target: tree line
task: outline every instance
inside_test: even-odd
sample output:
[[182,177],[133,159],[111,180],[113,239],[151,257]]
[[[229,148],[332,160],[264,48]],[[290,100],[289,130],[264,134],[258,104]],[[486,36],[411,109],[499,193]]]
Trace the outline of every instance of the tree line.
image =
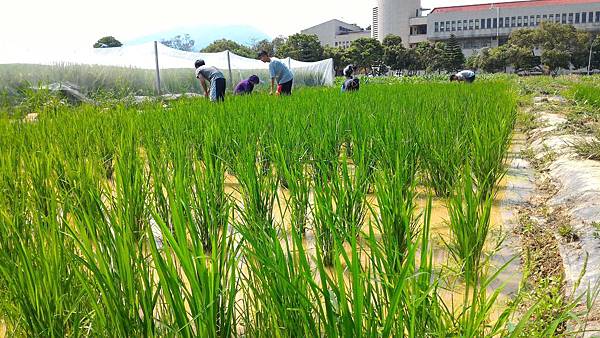
[[[390,70],[440,72],[453,72],[466,67],[486,72],[505,72],[509,66],[516,71],[538,69],[550,73],[562,69],[574,68],[578,69],[587,67],[591,52],[591,66],[595,69],[600,68],[600,36],[596,36],[570,25],[548,22],[543,22],[539,27],[519,29],[511,33],[506,43],[496,48],[484,48],[466,60],[459,42],[453,34],[447,42],[421,42],[412,48],[406,48],[398,35],[387,35],[382,42],[372,38],[361,38],[353,41],[348,48],[323,46],[316,35],[296,34],[286,37],[279,36],[271,40],[256,40],[249,46],[226,39],[216,40],[199,52],[219,52],[227,50],[244,57],[255,58],[259,51],[265,50],[275,57],[290,57],[299,61],[312,62],[328,58],[333,58],[336,71],[339,75],[346,64],[353,64],[364,72],[384,74]],[[194,41],[186,34],[161,41],[165,45],[181,50],[190,51],[194,50]],[[93,47],[100,48],[120,46],[120,42],[112,37],[106,37],[99,40]]]

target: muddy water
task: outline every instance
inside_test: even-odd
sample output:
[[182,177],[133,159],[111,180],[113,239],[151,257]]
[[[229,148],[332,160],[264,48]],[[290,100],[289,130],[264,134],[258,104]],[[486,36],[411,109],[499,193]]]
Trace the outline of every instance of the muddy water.
[[[518,224],[516,208],[527,201],[533,188],[533,173],[527,161],[523,160],[520,155],[525,139],[523,134],[515,134],[507,159],[507,172],[499,184],[499,191],[493,204],[491,219],[491,229],[488,238],[487,250],[491,250],[503,237],[502,244],[497,252],[492,256],[489,270],[492,274],[506,264],[503,270],[489,288],[487,292],[492,293],[498,288],[502,288],[497,305],[493,312],[494,316],[499,315],[504,306],[518,290],[521,274],[518,247],[520,246],[517,238],[513,231]],[[445,199],[436,198],[432,199],[431,225],[432,248],[434,252],[434,263],[436,270],[445,269],[456,269],[456,265],[452,260],[444,243],[449,241],[451,234],[448,225],[448,212]],[[457,309],[461,308],[464,297],[464,282],[458,278],[445,280],[441,294],[448,307]],[[290,212],[286,204],[290,194],[280,187],[273,212],[276,223],[289,231],[290,217]],[[313,196],[311,196],[309,211],[309,226],[303,240],[304,247],[309,257],[314,257],[316,248],[314,231],[310,227],[312,216]],[[235,177],[227,176],[225,181],[226,191],[241,208],[241,188]],[[426,194],[421,194],[416,197],[417,214],[422,212],[427,202]],[[368,266],[369,254],[367,246],[361,246],[360,253],[362,266]],[[367,195],[367,203],[376,214],[378,209],[375,195]],[[368,232],[369,227],[368,222],[377,216],[368,212],[362,231]],[[350,247],[346,244],[346,252],[350,253]],[[234,218],[239,219],[240,215],[236,213]]]

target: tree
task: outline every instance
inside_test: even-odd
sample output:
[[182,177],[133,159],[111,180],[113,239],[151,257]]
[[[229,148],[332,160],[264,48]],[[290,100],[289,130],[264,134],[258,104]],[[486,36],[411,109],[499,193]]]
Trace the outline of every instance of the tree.
[[283,57],[280,52],[282,47],[283,46],[284,46],[286,42],[286,38],[282,36],[279,36],[275,38],[271,41],[273,48],[273,55],[281,58]]
[[334,69],[337,75],[341,75],[343,70],[345,66],[351,63],[351,62],[348,56],[347,50],[339,47],[326,46],[324,49],[323,58],[327,59],[329,58],[333,59]]
[[182,38],[181,35],[177,35],[174,37],[170,39],[162,39],[160,42],[165,45],[172,48],[184,51],[193,51],[193,49],[195,42],[190,36],[189,34],[185,34]]
[[221,39],[213,42],[205,48],[200,51],[202,52],[209,53],[213,53],[220,52],[228,50],[233,53],[242,56],[250,58],[256,58],[255,54],[250,48],[240,44],[234,41],[226,39]]
[[274,50],[273,43],[267,39],[262,39],[264,40],[254,41],[251,48],[254,53],[257,54],[261,51],[265,51],[269,53],[269,55],[274,55]]
[[436,71],[444,69],[444,51],[446,47],[446,44],[442,42],[433,43],[426,41],[424,41],[417,44],[415,48],[415,61],[417,69],[425,70],[429,72]]
[[389,67],[393,70],[400,70],[408,68],[408,53],[407,49],[403,46],[402,41],[402,37],[390,34],[385,37],[382,44],[384,49],[383,62]]
[[94,42],[93,48],[106,48],[121,47],[122,45],[123,44],[112,36],[107,36],[100,38],[95,44]]
[[455,36],[452,34],[449,39],[444,50],[444,69],[449,72],[455,72],[463,68],[465,62],[465,58],[462,49]]
[[569,51],[556,49],[545,49],[542,53],[541,60],[542,64],[547,67],[550,72],[555,72],[561,68],[567,68],[569,67],[571,55],[570,55]]
[[402,45],[402,38],[399,36],[393,34],[389,34],[383,39],[382,44],[385,47],[391,47],[395,46]]
[[384,50],[382,44],[378,40],[371,38],[360,38],[352,42],[351,46],[347,49],[348,57],[355,66],[371,70],[375,67],[380,68],[383,64]]
[[592,45],[592,50],[591,65],[592,69],[600,69],[600,35],[598,35],[591,41]]
[[284,44],[278,49],[278,54],[292,58],[300,61],[311,62],[322,60],[323,56],[323,48],[321,45],[317,36],[298,33],[290,36]]
[[509,63],[509,51],[507,45],[503,45],[496,48],[487,48],[483,49],[475,56],[475,60],[474,64],[467,65],[468,67],[482,70],[489,73],[496,72],[501,72],[505,70]]
[[587,68],[589,59],[589,55],[590,45],[594,38],[590,33],[581,30],[577,30],[575,34],[575,38],[573,42],[573,47],[572,51],[571,62],[576,69]]

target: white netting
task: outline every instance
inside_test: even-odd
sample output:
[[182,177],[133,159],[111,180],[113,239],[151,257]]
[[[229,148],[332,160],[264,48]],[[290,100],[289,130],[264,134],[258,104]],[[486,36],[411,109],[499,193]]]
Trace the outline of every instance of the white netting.
[[[155,59],[154,42],[144,44],[114,48],[91,48],[83,50],[63,50],[45,51],[41,53],[13,53],[6,51],[0,52],[0,64],[62,65],[89,65],[112,66],[138,69],[155,70]],[[192,77],[194,60],[201,58],[205,60],[206,64],[219,68],[228,80],[230,86],[253,74],[257,74],[263,80],[268,80],[268,65],[259,60],[246,58],[227,51],[216,53],[199,53],[180,51],[158,43],[158,60],[160,69],[188,69]],[[319,85],[332,85],[334,75],[333,60],[329,59],[316,62],[302,62],[288,58],[280,60],[290,67],[295,76],[295,83],[308,86]]]

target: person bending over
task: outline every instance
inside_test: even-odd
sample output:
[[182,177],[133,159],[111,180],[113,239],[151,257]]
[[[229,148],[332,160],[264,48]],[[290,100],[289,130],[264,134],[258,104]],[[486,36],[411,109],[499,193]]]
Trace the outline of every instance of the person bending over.
[[234,94],[237,95],[241,95],[250,94],[253,92],[254,86],[258,84],[259,83],[259,79],[257,75],[251,75],[248,79],[240,81],[237,85],[234,90]]
[[450,76],[450,82],[455,81],[462,82],[473,83],[475,79],[475,74],[476,73],[471,70],[464,70]]
[[278,85],[277,90],[277,94],[286,95],[291,95],[292,86],[293,82],[293,75],[286,65],[284,65],[281,61],[277,60],[272,60],[268,53],[266,51],[262,51],[258,54],[258,58],[265,63],[269,63],[269,71],[271,79],[271,87],[270,94],[273,94],[275,87],[275,82],[276,80]]
[[[195,61],[196,76],[199,80],[207,98],[209,98],[213,102],[224,101],[226,85],[225,78],[222,72],[213,66],[207,66],[203,60],[200,59]],[[208,80],[210,84],[210,91],[207,85]]]
[[342,92],[353,91],[358,91],[360,86],[360,82],[358,78],[353,77],[354,67],[353,65],[349,65],[344,68],[343,73],[346,78],[341,88]]

